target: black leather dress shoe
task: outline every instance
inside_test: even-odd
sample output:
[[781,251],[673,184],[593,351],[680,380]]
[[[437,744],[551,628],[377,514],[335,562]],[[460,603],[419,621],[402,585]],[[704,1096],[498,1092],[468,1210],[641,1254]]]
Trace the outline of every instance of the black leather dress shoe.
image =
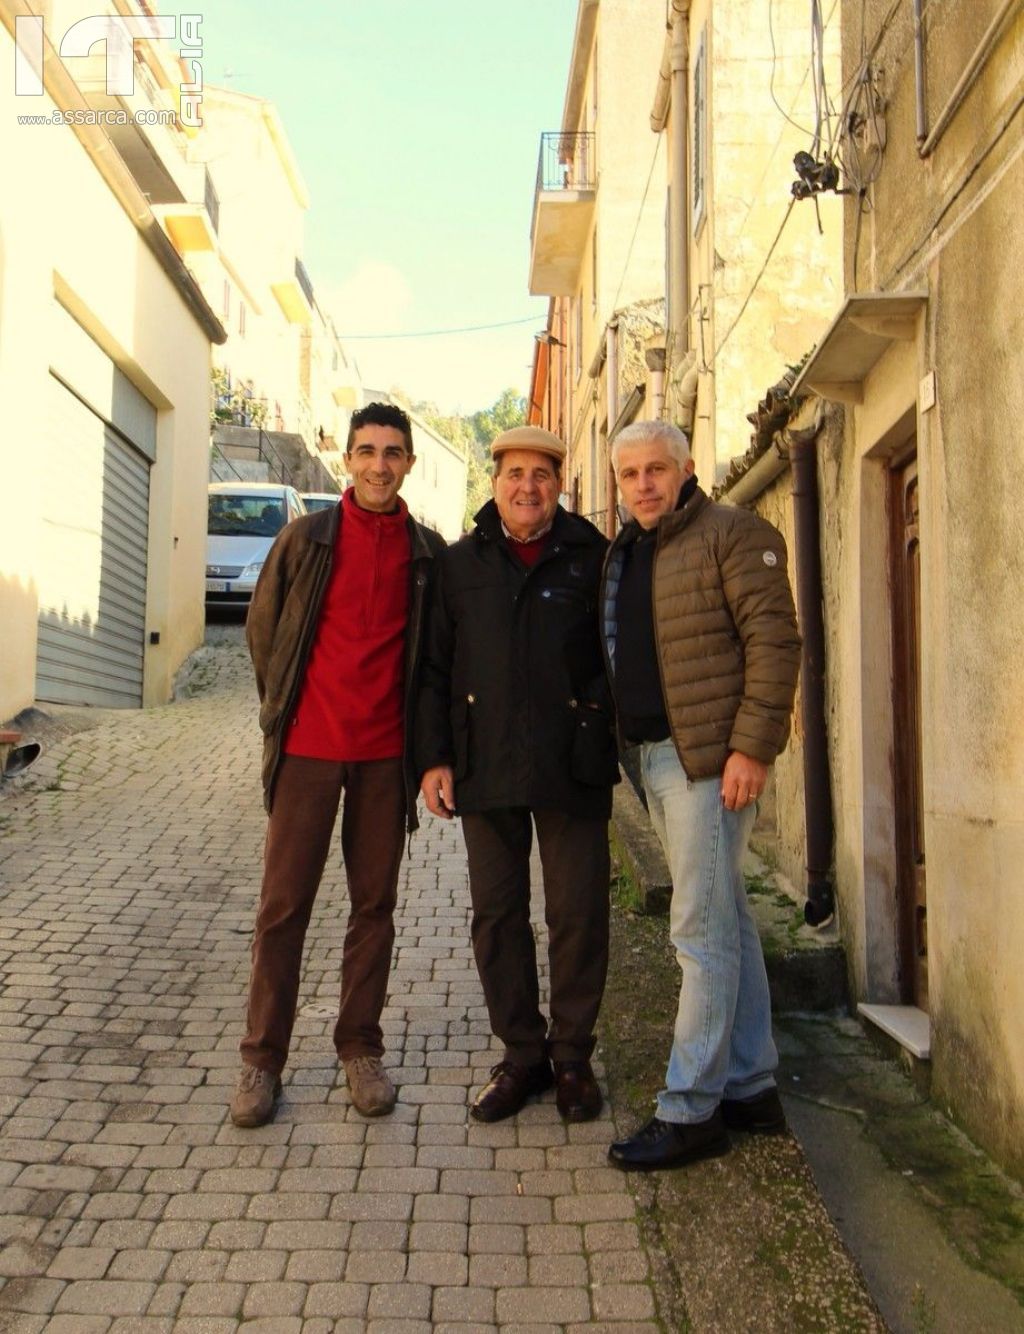
[[505,1061],[492,1068],[490,1081],[482,1088],[470,1108],[470,1115],[478,1121],[493,1122],[509,1117],[520,1110],[531,1096],[544,1092],[552,1087],[554,1078],[550,1062],[546,1060],[535,1065],[525,1066]]
[[704,1158],[723,1155],[730,1150],[728,1133],[720,1113],[716,1108],[715,1114],[703,1122],[686,1124],[665,1122],[655,1117],[630,1138],[613,1143],[607,1155],[612,1164],[624,1170],[655,1170],[675,1167]]
[[556,1105],[561,1116],[571,1122],[582,1122],[594,1119],[600,1112],[602,1105],[602,1095],[589,1061],[554,1061],[556,1092]]
[[723,1099],[720,1108],[724,1122],[729,1129],[764,1134],[777,1134],[785,1132],[787,1125],[784,1111],[776,1088],[771,1088],[751,1098],[740,1100]]

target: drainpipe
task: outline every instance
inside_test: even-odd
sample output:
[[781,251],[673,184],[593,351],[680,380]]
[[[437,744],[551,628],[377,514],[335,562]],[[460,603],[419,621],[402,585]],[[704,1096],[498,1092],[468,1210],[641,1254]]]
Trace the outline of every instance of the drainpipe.
[[820,541],[820,521],[815,442],[816,430],[786,431],[792,479],[796,585],[802,640],[801,665],[801,717],[803,732],[803,756],[807,877],[804,918],[811,927],[821,927],[831,921],[836,907],[831,876],[833,833],[831,789],[825,706],[825,646]]
[[[1019,4],[1019,0],[1003,0],[953,89],[927,137],[919,147],[919,155],[923,158],[930,155],[953,117],[975,82],[981,69],[987,60],[998,40],[1003,26]],[[916,17],[915,13],[915,39],[917,35]]]
[[670,234],[670,270],[669,319],[673,365],[689,347],[688,306],[689,279],[688,270],[688,169],[687,160],[688,138],[688,90],[687,83],[688,21],[685,9],[674,3],[670,55],[671,81],[671,114],[669,151],[671,159]]
[[923,0],[913,0],[913,16],[915,72],[916,120],[916,139],[919,154],[927,136],[923,15],[922,17]]
[[[605,366],[607,422],[611,431],[618,419],[619,411],[618,354],[617,340],[618,324],[613,318],[606,327],[605,338],[606,362]],[[615,536],[616,522],[616,482],[609,448],[606,483],[607,502],[606,513],[606,535],[610,540]]]

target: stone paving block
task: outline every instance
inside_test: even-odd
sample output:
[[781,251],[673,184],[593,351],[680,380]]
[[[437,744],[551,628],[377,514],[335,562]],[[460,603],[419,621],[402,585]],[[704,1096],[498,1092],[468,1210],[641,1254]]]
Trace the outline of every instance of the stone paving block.
[[353,1194],[335,1196],[330,1205],[329,1217],[332,1221],[339,1220],[357,1221],[372,1220],[388,1220],[407,1221],[411,1217],[414,1197],[410,1195],[394,1193]]
[[419,1282],[437,1286],[441,1285],[457,1286],[468,1282],[468,1257],[461,1251],[443,1251],[435,1250],[417,1252],[409,1256],[406,1275],[407,1281],[413,1283]]
[[468,1248],[471,1255],[482,1254],[511,1254],[520,1255],[524,1253],[526,1229],[520,1225],[479,1223],[470,1227]]
[[594,1316],[599,1320],[616,1321],[651,1320],[656,1314],[652,1291],[647,1285],[639,1283],[629,1284],[610,1284],[593,1287],[593,1298]]
[[578,1286],[584,1288],[588,1287],[589,1277],[586,1259],[583,1255],[557,1254],[559,1255],[533,1255],[529,1257],[528,1268],[528,1281],[532,1287],[565,1287]]
[[314,1283],[309,1285],[304,1311],[305,1317],[325,1316],[340,1320],[347,1317],[361,1321],[367,1310],[370,1290],[368,1285],[352,1283]]
[[422,1195],[416,1197],[412,1216],[417,1221],[469,1222],[469,1198],[451,1195]]
[[110,1334],[173,1334],[177,1323],[169,1317],[143,1316],[141,1317],[118,1317],[110,1327]]
[[112,1318],[104,1316],[88,1316],[78,1314],[74,1315],[54,1315],[45,1324],[46,1334],[103,1334],[110,1329],[113,1322]]
[[469,1286],[501,1288],[522,1285],[528,1283],[528,1268],[525,1256],[502,1253],[471,1254],[469,1268]]
[[72,1282],[64,1289],[57,1301],[56,1314],[91,1315],[96,1314],[109,1316],[126,1315],[141,1315],[145,1313],[157,1290],[154,1283],[100,1280]]
[[420,1251],[447,1251],[465,1253],[467,1245],[468,1229],[465,1224],[444,1222],[414,1222],[409,1234],[409,1248],[411,1252]]
[[292,1250],[304,1250],[325,1249],[343,1250],[347,1248],[352,1230],[350,1222],[302,1221],[296,1223],[272,1222],[267,1225],[263,1245],[269,1249]]
[[385,1319],[421,1320],[429,1321],[432,1293],[430,1286],[405,1283],[383,1283],[371,1287],[368,1308],[368,1316],[371,1321]]
[[637,1224],[630,1222],[601,1222],[584,1225],[584,1242],[587,1252],[591,1254],[598,1252],[640,1249],[641,1241]]
[[66,1247],[56,1255],[48,1268],[47,1273],[50,1278],[71,1280],[103,1278],[116,1254],[114,1248],[96,1247]]
[[333,1198],[329,1195],[300,1192],[281,1194],[275,1192],[240,1198],[246,1201],[245,1212],[249,1219],[268,1221],[293,1220],[298,1221],[305,1220],[314,1221],[326,1218],[331,1208]]
[[211,1229],[211,1224],[206,1221],[165,1221],[156,1224],[149,1238],[149,1247],[174,1251],[200,1249]]
[[631,1251],[604,1251],[595,1253],[589,1257],[589,1266],[592,1282],[596,1284],[609,1284],[643,1282],[649,1277],[649,1266],[644,1250]]
[[180,1282],[188,1284],[204,1282],[219,1282],[223,1276],[228,1262],[228,1254],[223,1251],[211,1251],[203,1249],[194,1251],[179,1251],[173,1254],[164,1277],[167,1282]]
[[511,1287],[497,1290],[496,1299],[496,1311],[499,1324],[524,1323],[554,1323],[557,1327],[576,1321],[587,1321],[590,1315],[590,1300],[586,1290],[574,1287],[553,1287],[547,1288]]
[[408,1258],[403,1251],[374,1250],[370,1250],[350,1252],[345,1271],[345,1277],[347,1282],[362,1282],[374,1284],[399,1283],[405,1278]]
[[554,1200],[554,1214],[557,1222],[592,1222],[631,1219],[636,1213],[636,1204],[630,1195],[601,1193],[584,1196],[566,1196]]
[[110,1279],[159,1281],[163,1278],[173,1253],[165,1250],[147,1249],[122,1250],[115,1256],[106,1275]]
[[473,1199],[470,1205],[470,1223],[512,1223],[525,1225],[529,1224],[548,1223],[552,1221],[552,1202],[544,1197],[512,1196],[480,1196]]
[[2,1313],[11,1312],[30,1314],[47,1314],[52,1312],[66,1285],[57,1279],[26,1278],[18,1277],[9,1280],[0,1291],[0,1329],[4,1328],[7,1317]]
[[220,1276],[227,1282],[253,1283],[280,1280],[283,1276],[289,1259],[287,1251],[245,1250],[225,1257],[226,1263]]
[[174,1334],[234,1334],[238,1326],[237,1321],[234,1317],[186,1316],[179,1315],[174,1324]]
[[291,1282],[265,1282],[253,1285],[248,1288],[243,1304],[243,1316],[248,1320],[272,1317],[276,1318],[300,1315],[305,1304],[307,1296],[307,1286],[301,1283]]
[[287,1264],[283,1277],[290,1281],[295,1281],[307,1283],[340,1282],[343,1278],[348,1258],[347,1252],[330,1250],[307,1250],[293,1252],[286,1256]]
[[435,1325],[444,1322],[456,1324],[477,1323],[489,1324],[494,1321],[495,1301],[495,1289],[488,1287],[460,1287],[439,1287],[434,1290],[432,1306],[432,1319]]
[[301,1334],[303,1321],[297,1317],[288,1318],[280,1316],[274,1316],[269,1318],[259,1317],[244,1320],[237,1328],[245,1334]]

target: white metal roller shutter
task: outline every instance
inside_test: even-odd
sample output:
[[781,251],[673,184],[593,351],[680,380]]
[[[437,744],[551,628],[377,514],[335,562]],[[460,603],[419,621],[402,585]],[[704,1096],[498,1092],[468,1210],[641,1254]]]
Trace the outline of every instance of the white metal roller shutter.
[[51,377],[49,426],[44,471],[43,549],[40,564],[38,651],[36,695],[40,701],[136,708],[142,703],[149,503],[149,463],[55,377]]

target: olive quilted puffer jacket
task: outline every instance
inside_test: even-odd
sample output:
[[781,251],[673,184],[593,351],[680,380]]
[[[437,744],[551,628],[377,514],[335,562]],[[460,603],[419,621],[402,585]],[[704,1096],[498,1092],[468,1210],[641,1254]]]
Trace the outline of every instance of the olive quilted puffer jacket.
[[[693,781],[718,775],[733,749],[770,765],[787,742],[799,667],[801,643],[787,571],[787,553],[783,537],[770,523],[747,510],[715,503],[698,486],[684,506],[659,520],[653,578],[654,616],[663,694],[674,742],[687,776]],[[625,547],[640,532],[635,522],[625,525],[608,553],[602,586],[603,631],[610,674],[614,675],[615,653],[629,650],[617,644],[615,606]]]

